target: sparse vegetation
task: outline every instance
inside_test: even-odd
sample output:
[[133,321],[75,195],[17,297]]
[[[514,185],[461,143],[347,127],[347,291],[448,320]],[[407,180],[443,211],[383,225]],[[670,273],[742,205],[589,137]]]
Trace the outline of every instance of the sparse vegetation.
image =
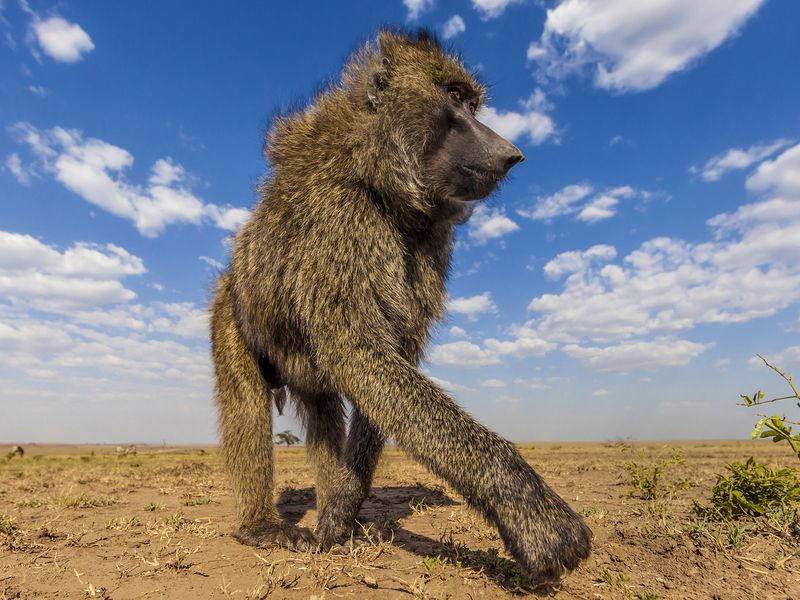
[[[711,502],[714,511],[729,519],[744,516],[754,517],[764,515],[773,510],[800,500],[800,483],[795,472],[788,468],[774,469],[759,463],[751,456],[744,462],[733,463],[727,466],[728,474],[720,474],[712,489]],[[700,511],[709,511],[698,504]]]
[[[787,419],[784,415],[761,415],[752,433],[752,438],[771,439],[776,443],[783,442],[789,445],[794,454],[800,459],[800,434],[793,433],[793,425],[800,425],[800,421]],[[761,405],[789,400],[797,400],[796,406],[800,410],[800,393],[794,383],[792,376],[785,373],[777,367],[771,364],[762,356],[758,355],[765,365],[780,377],[787,384],[791,391],[788,395],[765,399],[765,395],[761,390],[757,390],[752,396],[741,394],[744,406],[752,407]]]
[[[652,501],[663,497],[668,494],[681,489],[687,489],[691,485],[684,479],[677,479],[673,477],[666,477],[673,467],[683,463],[685,459],[681,453],[672,449],[667,457],[658,457],[645,460],[639,459],[626,463],[625,468],[631,478],[630,482],[632,489],[631,494],[645,500]],[[631,451],[626,447],[621,447],[625,451]]]

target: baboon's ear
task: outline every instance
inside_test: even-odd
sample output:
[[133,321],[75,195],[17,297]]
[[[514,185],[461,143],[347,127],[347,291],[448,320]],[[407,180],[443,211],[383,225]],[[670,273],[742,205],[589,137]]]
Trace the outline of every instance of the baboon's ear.
[[375,63],[374,68],[368,73],[367,91],[367,95],[370,105],[374,110],[381,103],[383,92],[389,86],[390,74],[391,61],[384,55],[380,60]]

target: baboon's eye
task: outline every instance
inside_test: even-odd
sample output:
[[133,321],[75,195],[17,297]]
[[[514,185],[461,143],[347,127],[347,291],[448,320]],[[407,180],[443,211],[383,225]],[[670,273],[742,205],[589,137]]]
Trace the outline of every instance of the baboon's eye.
[[474,102],[470,102],[468,106],[471,113],[472,114],[474,115],[476,112],[477,108],[477,104]]
[[462,94],[460,89],[456,87],[451,87],[448,91],[450,97],[455,101],[459,103],[462,101]]

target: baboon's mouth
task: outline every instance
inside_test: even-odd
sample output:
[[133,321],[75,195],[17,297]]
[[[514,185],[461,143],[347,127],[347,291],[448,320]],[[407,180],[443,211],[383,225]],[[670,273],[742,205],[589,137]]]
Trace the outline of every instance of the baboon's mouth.
[[457,192],[452,196],[456,199],[467,202],[478,201],[484,199],[494,191],[502,177],[499,177],[493,172],[464,165],[459,165],[457,170],[466,176],[456,184]]

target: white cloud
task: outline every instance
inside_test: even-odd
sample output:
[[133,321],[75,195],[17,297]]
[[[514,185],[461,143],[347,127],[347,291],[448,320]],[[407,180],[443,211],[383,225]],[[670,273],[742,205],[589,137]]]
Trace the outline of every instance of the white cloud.
[[623,199],[630,199],[637,196],[646,197],[650,193],[635,190],[629,186],[621,186],[609,189],[591,196],[595,189],[590,185],[586,184],[571,184],[551,195],[538,197],[531,208],[516,210],[519,215],[536,220],[549,222],[557,217],[577,213],[577,219],[587,223],[592,223],[612,217],[616,215],[619,201]]
[[73,63],[82,60],[86,54],[92,51],[95,47],[88,33],[77,24],[68,21],[60,17],[51,17],[45,20],[34,19],[32,27],[35,37],[43,52],[58,62]]
[[13,153],[7,157],[5,164],[6,169],[8,170],[21,185],[28,185],[31,183],[32,177],[35,173],[27,169],[23,164],[18,154]]
[[428,354],[428,360],[433,364],[466,367],[477,367],[495,364],[498,364],[500,361],[496,353],[490,350],[481,349],[478,345],[465,341],[459,341],[438,345],[434,345],[430,350]]
[[489,208],[487,205],[483,204],[476,207],[473,211],[468,223],[468,236],[471,241],[478,245],[482,245],[486,243],[490,240],[499,238],[507,234],[518,230],[519,226],[512,220],[506,216],[504,210],[499,208]]
[[481,382],[481,386],[489,388],[502,388],[506,387],[506,383],[502,380],[498,379],[487,379],[482,381]]
[[554,121],[547,113],[552,110],[552,104],[548,102],[543,91],[537,88],[528,99],[520,102],[523,111],[498,110],[490,106],[485,106],[478,112],[477,119],[508,140],[514,141],[522,136],[527,135],[529,142],[535,145],[539,145],[552,138],[558,143],[558,137]]
[[[112,411],[126,410],[125,402],[133,402],[140,408],[143,402],[157,398],[188,407],[208,399],[211,387],[211,373],[208,349],[208,312],[189,303],[171,303],[131,304],[136,295],[120,283],[123,278],[146,273],[142,260],[113,244],[102,245],[78,241],[63,251],[28,235],[0,231],[0,373],[4,387],[3,398],[12,406],[23,400],[34,405],[34,409],[60,410],[64,402],[73,403],[67,412],[93,402],[92,413],[104,406],[113,406]],[[41,384],[42,379],[57,381],[57,386]]]
[[469,297],[455,298],[448,299],[447,304],[447,308],[448,312],[467,315],[472,319],[477,317],[478,314],[493,313],[497,311],[497,307],[491,297],[491,293],[487,291],[479,295]]
[[[711,240],[690,243],[680,239],[663,237],[650,239],[619,260],[613,246],[596,245],[586,250],[561,253],[543,267],[549,278],[566,277],[561,291],[536,296],[528,307],[536,316],[511,332],[512,338],[502,344],[561,343],[568,354],[583,360],[588,367],[603,370],[629,370],[685,363],[705,349],[705,345],[669,337],[680,331],[688,331],[703,323],[741,323],[773,315],[800,300],[800,145],[787,149],[775,159],[763,162],[747,180],[749,190],[763,193],[763,199],[710,219]],[[499,353],[503,347],[487,340],[486,347]]]
[[768,144],[752,146],[746,149],[733,148],[708,160],[702,168],[692,167],[690,172],[700,172],[702,179],[709,182],[718,181],[727,171],[744,169],[770,156],[789,145],[791,141],[780,139]]
[[463,328],[456,326],[452,326],[449,330],[451,337],[458,338],[469,338],[468,333]]
[[12,303],[43,309],[62,310],[68,308],[125,302],[135,299],[135,293],[123,286],[120,279],[126,276],[142,274],[146,271],[141,259],[112,244],[102,246],[81,242],[62,252],[27,235],[0,231],[0,295]]
[[535,356],[539,357],[543,356],[556,348],[557,344],[551,341],[544,339],[537,331],[526,325],[512,327],[510,333],[514,336],[513,340],[486,339],[484,343],[489,350],[501,355],[508,355],[520,358]]
[[485,20],[498,17],[504,12],[507,7],[513,4],[519,3],[523,0],[472,0],[473,8],[480,12],[483,19]]
[[683,70],[735,34],[747,20],[755,14],[765,0],[650,0],[646,2],[631,2],[627,0],[565,0],[549,11],[541,38],[532,43],[528,51],[528,59],[536,61],[548,76],[559,78],[594,66],[594,84],[601,88],[621,92],[646,90],[657,86],[673,73]]
[[785,151],[774,160],[763,162],[747,180],[746,185],[749,190],[756,192],[768,192],[772,191],[782,196],[791,196],[793,201],[800,201],[800,143]]
[[41,98],[45,98],[49,95],[49,91],[41,85],[28,85],[28,90],[35,95]]
[[421,14],[433,8],[434,0],[403,0],[403,3],[408,11],[407,20],[412,21],[418,19]]
[[199,259],[215,269],[219,270],[221,271],[225,269],[225,265],[218,261],[212,258],[205,256],[200,256]]
[[442,31],[442,37],[445,39],[450,39],[463,32],[466,31],[465,23],[460,15],[456,14],[451,17],[444,25]]
[[603,388],[597,388],[592,392],[592,396],[595,397],[604,397],[609,395],[610,393],[609,391]]
[[616,208],[619,202],[617,198],[607,195],[601,195],[594,198],[581,209],[576,218],[581,221],[592,223],[612,217],[616,214]]
[[605,347],[583,347],[572,344],[565,345],[562,349],[568,355],[581,360],[584,366],[600,372],[622,372],[644,370],[654,370],[664,367],[685,365],[708,348],[708,346],[685,340],[657,339],[653,341],[633,341]]
[[437,385],[446,391],[450,392],[454,392],[473,391],[470,387],[433,376],[429,376],[427,377]]
[[578,209],[575,205],[582,200],[591,194],[593,190],[592,185],[574,184],[565,187],[550,196],[540,196],[536,201],[532,208],[525,210],[518,210],[517,213],[523,216],[536,220],[541,220],[548,221],[556,217],[576,212]]
[[205,203],[194,195],[188,187],[185,169],[170,159],[159,159],[153,166],[146,186],[132,184],[127,181],[124,174],[132,165],[135,158],[126,150],[95,138],[84,138],[80,131],[57,127],[47,130],[40,130],[27,123],[18,123],[11,129],[19,140],[27,145],[36,159],[41,170],[50,173],[67,188],[89,202],[117,216],[132,221],[143,236],[156,237],[170,224],[187,223],[199,224],[207,219],[221,229],[235,230],[250,214],[245,209]]
[[548,278],[557,279],[564,275],[578,272],[582,272],[586,270],[590,264],[598,262],[607,262],[614,259],[617,254],[616,249],[612,246],[605,244],[599,244],[589,248],[585,251],[569,251],[560,254],[545,264],[543,271]]
[[615,135],[610,139],[609,144],[610,146],[614,146],[619,144],[625,141],[625,137],[624,139],[623,136],[619,135]]

